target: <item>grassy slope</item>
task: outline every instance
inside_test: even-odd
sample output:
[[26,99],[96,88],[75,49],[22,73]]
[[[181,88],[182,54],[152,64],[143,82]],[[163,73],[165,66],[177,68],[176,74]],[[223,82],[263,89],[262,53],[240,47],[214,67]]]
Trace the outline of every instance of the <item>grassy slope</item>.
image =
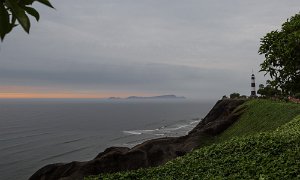
[[240,118],[240,120],[238,121],[221,134],[217,139],[217,142],[222,142],[236,136],[241,136],[255,134],[259,132],[271,131],[286,123],[290,121],[295,117],[300,114],[300,107],[298,104],[272,101],[268,100],[251,100],[239,107],[246,106],[246,110]]
[[[243,105],[248,107],[246,111],[242,116],[241,119],[217,138],[217,143],[194,151],[185,156],[175,159],[160,167],[139,170],[112,174],[106,174],[100,175],[104,179],[240,179],[244,178],[248,179],[252,178],[257,179],[272,179],[280,177],[288,179],[295,178],[300,178],[300,159],[300,116],[294,117],[300,114],[300,105],[259,100],[252,100]],[[92,177],[87,179],[93,179]]]

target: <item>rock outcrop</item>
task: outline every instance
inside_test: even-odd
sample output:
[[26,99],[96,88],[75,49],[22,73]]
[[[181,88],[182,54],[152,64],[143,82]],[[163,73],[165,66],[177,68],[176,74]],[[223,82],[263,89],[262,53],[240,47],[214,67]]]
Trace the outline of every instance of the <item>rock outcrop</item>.
[[45,166],[32,175],[29,180],[81,180],[84,176],[95,175],[105,172],[113,172],[138,169],[141,168],[151,167],[161,165],[172,159],[185,154],[191,151],[195,148],[203,146],[209,138],[212,138],[222,132],[238,119],[242,113],[243,109],[240,108],[236,110],[236,108],[245,102],[245,100],[236,100],[227,99],[223,100],[219,100],[202,121],[191,131],[186,136],[178,137],[169,137],[150,140],[131,148],[123,147],[111,147],[100,153],[92,160],[85,162],[58,163]]

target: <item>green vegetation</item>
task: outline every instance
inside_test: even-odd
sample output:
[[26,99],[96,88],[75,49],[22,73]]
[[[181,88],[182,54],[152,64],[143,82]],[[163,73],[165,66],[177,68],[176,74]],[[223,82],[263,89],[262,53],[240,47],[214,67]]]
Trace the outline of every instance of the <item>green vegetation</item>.
[[259,88],[257,92],[257,93],[261,95],[261,97],[265,98],[280,97],[282,96],[281,91],[277,89],[276,89],[271,85],[271,81],[269,80],[267,80],[266,85],[265,87],[262,83],[261,85],[260,83]]
[[0,3],[0,38],[3,42],[4,37],[9,33],[11,32],[13,28],[17,26],[18,22],[26,32],[29,33],[30,27],[30,20],[28,16],[29,15],[33,16],[37,21],[39,20],[40,16],[37,10],[32,7],[33,2],[38,2],[43,4],[49,7],[54,8],[48,0],[1,0]]
[[240,94],[235,92],[231,94],[230,93],[230,97],[231,99],[235,99],[240,98]]
[[261,45],[259,49],[259,54],[264,54],[265,58],[264,62],[260,65],[261,67],[261,71],[263,71],[270,75],[272,79],[271,86],[282,91],[282,94],[286,96],[292,96],[299,92],[300,88],[300,49],[299,51],[300,43],[300,13],[299,13],[287,20],[287,22],[283,23],[280,31],[276,30],[266,34],[261,40]]
[[[236,136],[240,136],[249,135],[261,132],[267,131],[274,130],[280,126],[288,122],[295,117],[300,114],[300,106],[296,104],[292,103],[287,103],[278,101],[264,100],[251,100],[240,106],[239,108],[246,108],[246,111],[242,115],[239,120],[225,131],[217,138],[217,142],[221,142]],[[237,111],[238,109],[234,110]]]
[[[146,169],[141,169],[134,171],[123,172],[111,174],[101,174],[101,179],[291,179],[300,178],[300,114],[300,106],[296,104],[290,103],[277,102],[268,100],[250,100],[238,108],[247,108],[241,119],[217,138],[214,144],[196,150],[184,156],[169,162],[162,166]],[[86,178],[86,180],[99,179],[99,176]]]

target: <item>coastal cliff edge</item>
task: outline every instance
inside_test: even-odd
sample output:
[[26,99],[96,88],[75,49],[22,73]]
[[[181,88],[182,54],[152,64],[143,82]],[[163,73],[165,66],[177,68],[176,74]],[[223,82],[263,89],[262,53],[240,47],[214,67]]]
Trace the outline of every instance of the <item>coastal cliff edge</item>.
[[196,148],[203,146],[209,139],[218,135],[228,128],[233,123],[238,120],[244,109],[234,110],[246,101],[241,99],[225,99],[223,100],[219,100],[205,117],[205,118],[201,120],[199,124],[185,136],[177,137],[168,137],[150,140],[131,148],[123,147],[111,147],[100,153],[92,160],[84,162],[79,162],[75,161],[68,163],[59,163],[46,165],[33,174],[28,180],[82,180],[85,176],[94,175],[107,172],[114,172],[138,169],[162,165],[168,161],[180,156],[182,156]]

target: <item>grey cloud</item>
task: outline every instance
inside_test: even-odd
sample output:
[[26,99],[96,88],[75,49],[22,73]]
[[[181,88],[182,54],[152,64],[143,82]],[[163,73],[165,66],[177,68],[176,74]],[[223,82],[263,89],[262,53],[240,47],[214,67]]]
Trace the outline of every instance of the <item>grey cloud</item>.
[[[189,0],[185,1],[179,0],[92,0],[84,2],[80,0],[54,0],[53,3],[57,10],[51,10],[39,5],[35,6],[40,10],[42,20],[38,23],[34,23],[31,34],[27,36],[20,28],[12,33],[1,46],[0,57],[0,83],[5,84],[47,86],[57,86],[82,89],[116,89],[127,91],[136,90],[159,93],[166,93],[171,92],[199,98],[212,97],[239,90],[242,94],[248,94],[249,73],[250,75],[252,67],[256,73],[263,58],[257,54],[260,38],[269,31],[280,28],[280,24],[288,18],[299,11],[300,0],[283,1],[279,0],[242,1],[238,0]],[[262,74],[257,74],[259,84],[266,81]]]
[[109,86],[120,86],[118,87],[127,86],[131,87],[133,86],[137,87],[141,86],[145,89],[152,87],[155,88],[159,88],[163,86],[168,87],[173,87],[195,83],[195,81],[214,81],[220,79],[227,71],[220,72],[220,70],[210,69],[204,69],[185,66],[162,64],[114,64],[78,63],[63,61],[57,61],[50,64],[41,64],[35,63],[35,66],[19,67],[12,67],[8,65],[0,68],[0,80],[4,83],[4,81],[13,79],[18,80],[21,82],[27,82],[31,84],[38,83],[44,83],[49,84],[58,83],[67,85],[72,84],[91,85],[95,84]]

